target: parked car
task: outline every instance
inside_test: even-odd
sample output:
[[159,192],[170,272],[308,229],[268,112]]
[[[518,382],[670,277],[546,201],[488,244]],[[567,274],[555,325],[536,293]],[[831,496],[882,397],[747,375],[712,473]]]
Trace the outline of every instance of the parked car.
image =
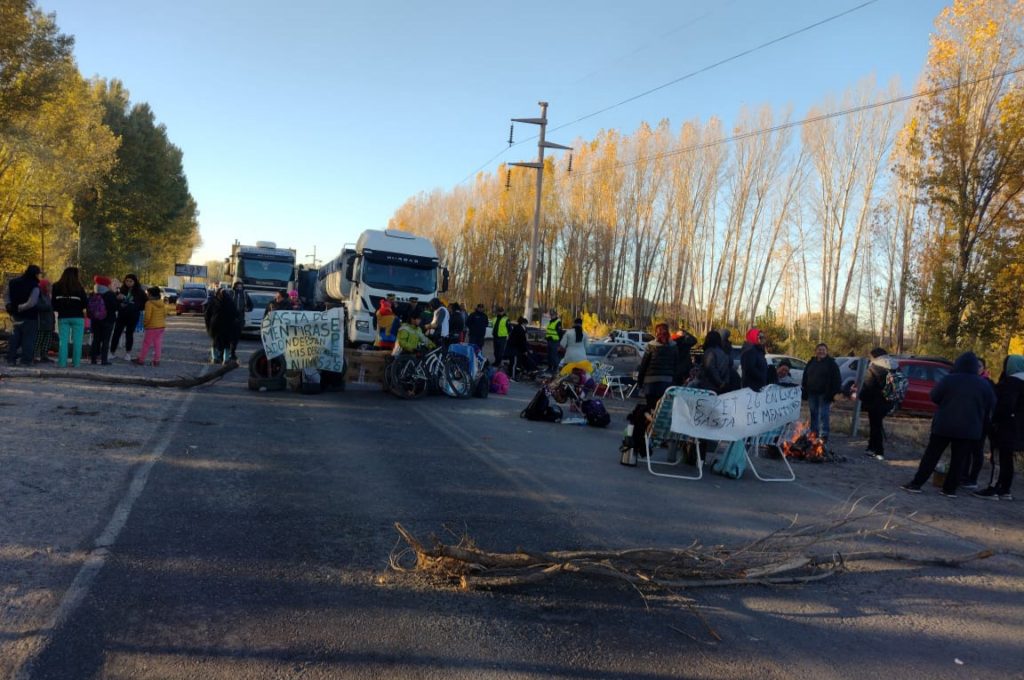
[[175,308],[176,315],[191,313],[203,314],[208,298],[206,288],[185,288],[180,293],[176,301]]
[[611,375],[623,377],[632,377],[638,370],[642,356],[639,350],[631,344],[595,341],[587,344],[587,358],[592,364],[603,363],[609,363],[614,366]]
[[266,307],[275,297],[277,293],[265,291],[247,291],[253,305],[253,309],[246,313],[245,323],[243,329],[243,334],[259,334],[262,321]]
[[176,304],[179,294],[179,289],[170,287],[166,287],[162,289],[162,299],[165,303],[172,304]]
[[766,354],[766,360],[777,369],[781,361],[785,359],[789,361],[791,368],[790,377],[791,375],[791,381],[798,385],[802,383],[803,374],[806,367],[806,361],[791,356],[776,354]]
[[947,375],[951,369],[951,365],[942,360],[910,358],[897,358],[901,370],[908,379],[907,394],[900,408],[904,411],[932,414],[936,411],[937,407],[930,399],[930,392],[937,382]]
[[861,363],[865,361],[865,357],[837,357],[836,360],[840,370],[841,382],[841,392],[846,396],[850,396],[857,379],[858,373]]
[[647,332],[639,330],[612,330],[608,337],[608,342],[629,344],[635,347],[642,355],[645,351],[648,344],[655,339],[653,335]]

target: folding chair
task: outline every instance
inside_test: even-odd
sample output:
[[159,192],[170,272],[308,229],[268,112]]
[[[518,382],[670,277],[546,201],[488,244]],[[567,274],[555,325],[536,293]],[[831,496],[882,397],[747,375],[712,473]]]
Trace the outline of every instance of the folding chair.
[[789,439],[794,424],[791,423],[772,431],[753,437],[748,438],[744,440],[744,447],[748,464],[753,473],[758,480],[768,482],[786,482],[795,481],[795,473],[790,464],[787,456],[783,452],[782,459],[789,474],[789,477],[764,477],[758,471],[754,462],[762,446],[776,446],[781,450],[781,444]]
[[[676,392],[680,388],[670,387],[656,405],[652,420],[645,435],[646,455],[648,471],[653,475],[692,480],[701,480],[703,475],[703,462],[701,454],[699,441],[685,435],[671,432],[672,407]],[[686,440],[694,440],[696,448],[696,475],[673,474],[666,472],[656,472],[653,466],[674,467],[681,465],[683,461],[679,448]],[[668,443],[669,450],[676,453],[676,462],[667,462],[653,461],[652,450],[662,443]]]
[[620,399],[624,400],[630,398],[636,390],[636,381],[627,384],[623,382],[624,376],[619,376],[609,375],[604,379],[604,383],[609,393],[617,392]]

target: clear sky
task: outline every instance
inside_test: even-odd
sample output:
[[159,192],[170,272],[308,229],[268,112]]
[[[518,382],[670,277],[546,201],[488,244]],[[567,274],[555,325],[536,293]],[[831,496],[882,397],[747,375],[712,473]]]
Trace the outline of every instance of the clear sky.
[[[270,240],[298,251],[300,261],[333,256],[365,228],[383,228],[397,207],[416,192],[455,186],[506,146],[510,118],[538,116],[538,100],[550,101],[549,126],[555,127],[860,4],[866,0],[656,0],[474,1],[230,0],[36,0],[43,10],[56,13],[61,30],[76,37],[75,54],[83,75],[122,79],[135,101],[147,101],[183,155],[190,188],[199,205],[203,244],[192,256],[195,263],[227,257],[232,241]],[[630,132],[642,121],[721,117],[729,125],[743,105],[793,106],[794,117],[871,74],[882,84],[897,76],[904,92],[911,89],[922,70],[934,19],[949,0],[878,0],[851,14],[597,116],[549,134],[549,140],[569,145],[608,127]],[[495,159],[483,169],[493,171],[501,161],[533,159],[537,146],[523,143]],[[535,133],[535,127],[517,126],[518,140]]]

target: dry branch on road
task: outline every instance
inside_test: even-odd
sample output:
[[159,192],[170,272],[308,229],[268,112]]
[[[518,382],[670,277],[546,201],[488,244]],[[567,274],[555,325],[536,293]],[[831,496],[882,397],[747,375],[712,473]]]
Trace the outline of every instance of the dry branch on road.
[[148,378],[131,376],[113,375],[92,372],[72,371],[65,371],[61,369],[30,369],[0,372],[0,379],[46,379],[50,378],[88,381],[115,384],[138,385],[150,387],[173,388],[180,388],[185,389],[205,384],[218,379],[238,367],[238,362],[229,362],[208,373],[196,376],[181,376],[174,378]]

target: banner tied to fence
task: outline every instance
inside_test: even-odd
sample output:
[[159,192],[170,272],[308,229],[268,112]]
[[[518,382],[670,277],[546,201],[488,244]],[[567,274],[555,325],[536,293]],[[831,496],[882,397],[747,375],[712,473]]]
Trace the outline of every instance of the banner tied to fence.
[[735,441],[773,431],[785,425],[799,420],[801,409],[801,391],[799,387],[783,387],[770,384],[759,393],[747,388],[718,395],[707,391],[688,388],[673,388],[674,395],[671,428],[672,432],[698,438],[719,441]]
[[283,355],[287,370],[310,368],[338,372],[343,370],[344,309],[339,307],[325,311],[273,311],[263,318],[261,329],[261,336],[264,349],[269,358],[275,358]]

